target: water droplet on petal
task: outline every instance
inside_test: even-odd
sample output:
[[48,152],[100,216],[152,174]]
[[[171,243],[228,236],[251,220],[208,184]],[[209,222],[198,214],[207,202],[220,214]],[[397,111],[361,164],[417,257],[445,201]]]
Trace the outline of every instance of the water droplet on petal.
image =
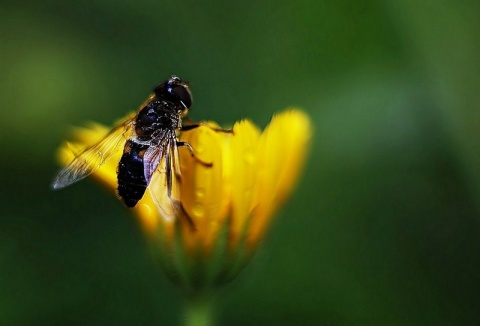
[[195,191],[195,199],[198,200],[202,200],[205,196],[205,189],[201,188],[196,188]]
[[205,208],[203,204],[199,203],[195,203],[193,206],[192,211],[193,215],[197,217],[203,217],[203,216],[205,212]]

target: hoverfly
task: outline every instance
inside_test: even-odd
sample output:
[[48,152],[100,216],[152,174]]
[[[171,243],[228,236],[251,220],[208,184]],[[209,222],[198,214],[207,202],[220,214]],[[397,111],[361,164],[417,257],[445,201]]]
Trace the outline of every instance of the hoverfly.
[[[143,196],[149,185],[154,182],[155,176],[163,173],[154,173],[160,169],[159,164],[163,162],[164,169],[164,186],[168,200],[152,197],[163,212],[169,215],[181,208],[187,217],[180,202],[171,195],[175,180],[179,180],[181,174],[179,162],[178,147],[186,147],[197,161],[206,166],[212,166],[212,163],[206,163],[196,157],[190,144],[177,139],[177,132],[190,130],[196,128],[200,124],[194,124],[182,126],[182,120],[188,112],[192,103],[192,97],[187,83],[173,74],[171,78],[157,86],[151,96],[141,105],[136,114],[129,117],[117,125],[98,142],[88,147],[80,153],[64,168],[59,172],[52,184],[53,189],[60,189],[70,185],[88,176],[97,170],[119,150],[123,143],[123,154],[117,167],[118,194],[126,206],[133,208]],[[168,209],[164,208],[166,202],[172,206]],[[218,131],[231,132],[228,130],[214,129]]]

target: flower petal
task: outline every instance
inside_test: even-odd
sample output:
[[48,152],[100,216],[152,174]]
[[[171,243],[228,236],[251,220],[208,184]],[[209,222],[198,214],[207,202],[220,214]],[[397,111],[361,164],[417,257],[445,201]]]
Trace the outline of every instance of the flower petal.
[[180,149],[180,164],[182,176],[180,190],[183,206],[193,222],[195,229],[183,222],[182,229],[185,238],[186,246],[192,250],[196,247],[207,252],[211,249],[218,233],[227,216],[227,211],[229,202],[223,177],[222,147],[224,135],[213,130],[206,126],[202,126],[182,134],[181,140],[186,141],[191,145],[197,158],[204,162],[214,164],[210,166],[203,165],[193,158],[187,148]]
[[270,224],[270,219],[292,190],[304,163],[308,145],[312,135],[312,129],[310,121],[307,115],[301,111],[293,109],[275,116],[262,134],[258,148],[258,171],[255,194],[257,205],[254,209],[250,231],[247,241],[252,248],[262,239],[264,232]]
[[230,249],[234,249],[238,244],[244,234],[254,203],[252,202],[253,190],[257,175],[257,154],[260,135],[260,130],[248,120],[244,120],[235,124],[233,130],[235,131],[228,147],[229,153],[229,159],[228,161],[231,166],[231,174],[230,179],[232,203],[230,234]]

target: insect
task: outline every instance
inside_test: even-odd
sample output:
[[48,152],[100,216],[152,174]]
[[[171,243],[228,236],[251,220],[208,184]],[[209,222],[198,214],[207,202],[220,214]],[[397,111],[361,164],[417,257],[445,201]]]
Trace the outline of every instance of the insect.
[[[169,79],[157,86],[152,94],[140,107],[136,114],[129,117],[117,125],[98,142],[88,147],[75,157],[72,162],[60,171],[52,183],[53,189],[60,189],[70,185],[86,177],[94,172],[108,160],[123,146],[123,154],[117,167],[118,194],[126,206],[134,207],[143,196],[149,185],[155,183],[157,188],[160,181],[156,180],[155,176],[159,176],[163,173],[154,173],[160,169],[159,164],[164,163],[163,187],[168,198],[153,197],[164,214],[170,215],[182,208],[181,204],[172,194],[175,184],[181,177],[178,151],[178,147],[186,147],[197,161],[206,166],[212,166],[212,163],[203,162],[195,156],[193,149],[190,144],[177,140],[177,133],[181,131],[187,131],[197,127],[201,124],[193,124],[182,126],[182,119],[187,115],[192,103],[192,97],[188,84],[173,74]],[[217,131],[231,131],[218,129]]]

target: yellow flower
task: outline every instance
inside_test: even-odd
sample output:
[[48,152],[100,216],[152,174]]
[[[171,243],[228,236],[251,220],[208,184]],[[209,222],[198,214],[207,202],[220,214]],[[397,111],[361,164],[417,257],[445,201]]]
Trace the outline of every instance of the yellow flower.
[[[165,198],[165,180],[152,181],[146,194],[133,209],[164,268],[171,279],[190,290],[203,289],[218,286],[233,279],[249,259],[264,236],[276,212],[292,191],[300,173],[307,153],[312,132],[310,120],[306,114],[296,109],[291,109],[274,116],[263,133],[247,119],[234,124],[232,133],[219,132],[206,125],[181,134],[180,140],[190,143],[197,157],[206,162],[212,162],[213,166],[205,166],[197,162],[186,149],[180,149],[181,182],[178,186],[179,199],[194,225],[188,224],[188,219],[179,211],[176,218],[166,218],[158,208],[158,198]],[[66,164],[83,148],[91,144],[108,131],[106,127],[92,123],[88,128],[76,129],[74,143],[66,143],[60,150],[61,164]],[[114,193],[117,187],[116,170],[122,152],[120,151],[93,174]],[[155,199],[150,196],[155,193]]]

